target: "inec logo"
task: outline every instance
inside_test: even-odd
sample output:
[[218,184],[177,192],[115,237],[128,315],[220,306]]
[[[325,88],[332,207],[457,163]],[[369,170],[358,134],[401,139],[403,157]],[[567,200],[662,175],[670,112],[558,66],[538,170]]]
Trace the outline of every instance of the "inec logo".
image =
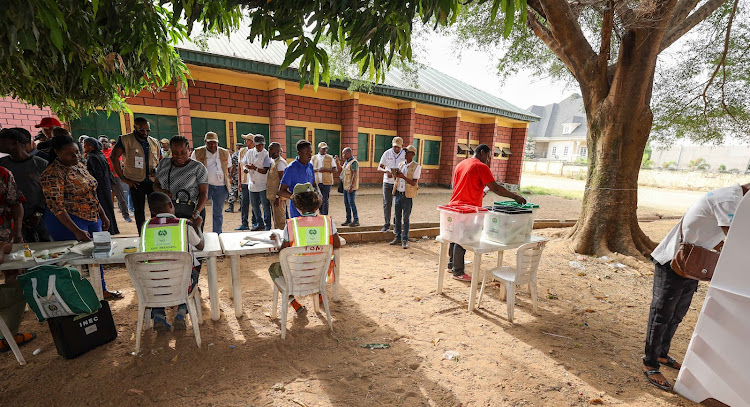
[[308,234],[313,236],[317,235],[318,231],[314,229],[310,229],[308,232]]
[[167,236],[168,232],[165,230],[161,230],[157,232],[160,237],[164,237]]

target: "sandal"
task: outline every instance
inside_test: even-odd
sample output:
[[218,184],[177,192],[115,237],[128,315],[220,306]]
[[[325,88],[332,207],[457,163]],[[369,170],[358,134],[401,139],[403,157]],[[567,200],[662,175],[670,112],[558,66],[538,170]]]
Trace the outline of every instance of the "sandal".
[[643,371],[644,374],[650,383],[659,388],[663,390],[668,391],[672,390],[672,387],[670,382],[665,380],[665,384],[662,385],[650,377],[657,374],[661,374],[660,370],[658,369],[650,369],[652,370]]
[[[36,338],[36,333],[20,333],[13,336],[16,343],[19,347],[31,341]],[[0,341],[0,353],[2,353],[12,350],[5,338]]]
[[124,295],[119,291],[105,291],[103,294],[103,299],[107,301],[112,301],[117,300],[124,299]]
[[667,358],[666,356],[667,362],[658,362],[662,365],[676,370],[680,370],[681,366],[681,364],[671,357],[667,355]]

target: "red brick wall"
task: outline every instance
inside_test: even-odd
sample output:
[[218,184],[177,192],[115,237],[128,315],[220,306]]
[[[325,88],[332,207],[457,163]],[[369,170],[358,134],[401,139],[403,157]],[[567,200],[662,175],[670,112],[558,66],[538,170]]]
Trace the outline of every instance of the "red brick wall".
[[146,91],[142,91],[134,97],[126,98],[126,103],[133,105],[140,105],[156,107],[173,108],[177,108],[177,99],[175,86],[170,85],[156,92]]
[[465,139],[469,139],[472,141],[479,141],[481,144],[480,135],[480,124],[468,122],[461,121],[460,126],[459,134],[459,138]]
[[513,128],[510,141],[512,154],[507,162],[508,163],[507,176],[506,182],[513,184],[520,184],[522,168],[522,163],[524,155],[524,151],[527,132],[527,128]]
[[[286,129],[285,125],[286,107],[285,103],[286,99],[285,89],[278,88],[269,91],[269,100],[271,108],[270,115],[270,138],[269,142],[278,142],[283,146],[285,146]],[[289,156],[290,152],[284,152]]]
[[[352,154],[356,157],[358,153],[358,134],[359,112],[359,107],[360,107],[358,99],[350,99],[348,100],[342,101],[342,121],[341,144],[342,149],[346,147],[352,148]],[[331,154],[340,156],[342,152],[330,152]]]
[[21,127],[31,131],[32,137],[39,131],[34,126],[40,122],[43,117],[58,117],[52,113],[51,108],[40,108],[9,97],[0,99],[0,124],[3,128],[16,127]]
[[210,112],[216,112],[263,117],[269,117],[269,96],[267,91],[236,86],[199,81],[189,84],[188,91],[191,110]]
[[397,110],[380,107],[360,104],[359,107],[359,127],[365,127],[377,129],[382,129],[394,131],[398,131],[398,112]]
[[341,101],[329,100],[286,94],[286,119],[329,124],[341,124],[342,113]]
[[[421,114],[416,114],[415,133],[419,134],[439,136],[442,135],[443,123],[443,118],[429,116]],[[456,122],[456,118],[446,118],[451,119]]]

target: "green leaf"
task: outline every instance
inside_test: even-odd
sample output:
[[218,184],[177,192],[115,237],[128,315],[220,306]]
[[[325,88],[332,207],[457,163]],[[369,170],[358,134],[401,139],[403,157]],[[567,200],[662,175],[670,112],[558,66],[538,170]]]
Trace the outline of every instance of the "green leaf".
[[502,1],[503,4],[505,0],[494,0],[493,3],[490,14],[490,24],[494,23],[495,20],[497,15],[498,9],[500,6]]
[[504,38],[508,38],[511,32],[512,32],[515,15],[515,2],[511,0],[507,0],[507,8],[505,12],[504,30],[503,34]]
[[63,52],[63,43],[62,32],[59,27],[52,27],[51,30],[50,34],[50,38],[53,43],[57,49],[58,51]]

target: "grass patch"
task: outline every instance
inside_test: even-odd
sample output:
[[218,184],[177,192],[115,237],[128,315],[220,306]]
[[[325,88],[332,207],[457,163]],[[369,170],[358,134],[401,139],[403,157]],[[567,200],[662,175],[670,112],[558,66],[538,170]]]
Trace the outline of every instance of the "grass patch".
[[520,193],[528,195],[549,195],[561,197],[565,199],[572,200],[583,200],[583,191],[573,191],[554,189],[547,188],[536,186],[523,187]]

